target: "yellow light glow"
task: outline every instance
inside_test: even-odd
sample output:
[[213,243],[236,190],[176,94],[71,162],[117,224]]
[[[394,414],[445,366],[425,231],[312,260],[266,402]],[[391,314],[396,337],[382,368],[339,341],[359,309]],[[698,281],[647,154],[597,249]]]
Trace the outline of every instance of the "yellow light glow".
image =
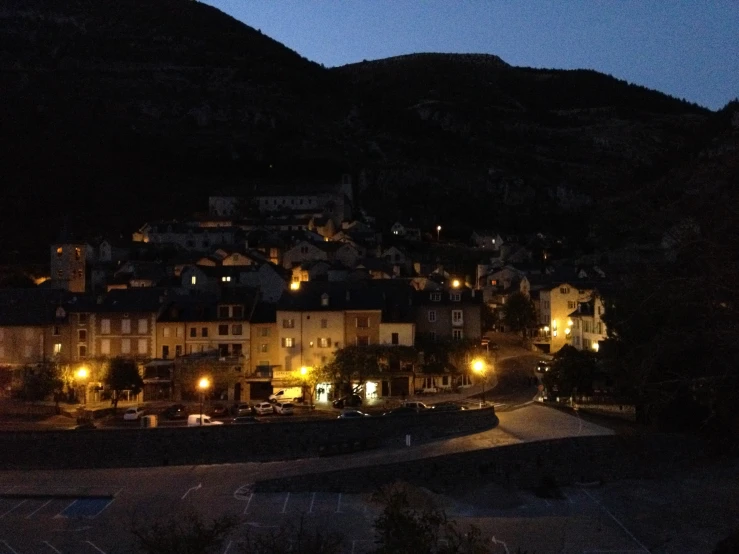
[[472,363],[472,367],[474,371],[480,373],[484,372],[485,369],[485,365],[483,361],[478,359],[479,360],[474,360]]
[[596,352],[599,350],[599,343],[596,342],[592,344],[592,350]]
[[557,320],[552,320],[552,329],[556,330],[558,326],[557,324]]
[[552,336],[555,337],[557,337],[557,331],[555,328],[552,332]]
[[565,329],[565,334],[568,335],[571,333],[571,329],[569,327]]
[[203,377],[199,380],[198,384],[198,388],[202,390],[208,389],[210,386],[210,382],[208,378]]
[[459,288],[460,285],[460,281],[456,279],[452,281],[452,283],[453,288]]
[[573,321],[570,319],[568,319],[568,326],[572,326],[573,325]]
[[300,287],[300,283],[297,281],[293,281],[290,286],[291,290],[298,290]]
[[307,375],[307,374],[309,370],[307,367],[304,366],[300,368],[300,373],[303,375]]
[[89,370],[85,367],[80,367],[76,372],[75,374],[78,379],[87,379],[89,376]]
[[550,328],[549,326],[545,326],[544,329],[545,332],[549,332]]

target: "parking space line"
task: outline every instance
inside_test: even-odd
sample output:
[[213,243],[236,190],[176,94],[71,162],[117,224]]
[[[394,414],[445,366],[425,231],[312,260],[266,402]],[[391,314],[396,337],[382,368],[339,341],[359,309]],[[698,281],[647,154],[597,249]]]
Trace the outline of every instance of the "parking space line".
[[106,554],[106,552],[101,549],[95,545],[95,544],[90,541],[84,541],[96,550],[102,554]]
[[28,501],[26,498],[5,512],[1,515],[0,514],[0,519],[4,518],[5,516],[14,511],[14,510]]
[[93,515],[89,516],[90,519],[96,518],[98,516],[108,507],[112,504],[115,499],[113,497],[100,511]]
[[288,492],[285,499],[281,512],[282,514],[286,513],[286,510],[290,496],[290,492]]
[[75,499],[67,506],[55,516],[54,515],[55,520],[56,518],[67,517],[62,515],[63,513],[77,502],[77,499]]
[[3,540],[4,541],[0,541],[4,546],[14,554],[18,554],[18,552],[13,549],[7,542]]
[[497,540],[495,536],[491,537],[491,542],[494,544],[498,544],[502,545],[503,549],[504,549],[506,554],[509,554],[509,550],[505,541]]
[[226,547],[223,553],[224,554],[228,554],[228,552],[232,544],[232,540],[231,542],[230,540]]
[[45,544],[52,550],[56,553],[59,554],[63,554],[52,545],[47,541],[43,541],[44,545]]
[[202,483],[199,483],[197,486],[189,488],[183,495],[181,498],[183,500],[187,497],[189,493],[193,491],[198,490],[201,488],[202,488]]
[[41,506],[26,516],[26,519],[30,519],[35,514],[46,506],[51,503],[53,499],[50,499]]
[[245,511],[244,509],[243,515],[245,515],[248,513],[249,507],[253,497],[254,493],[250,493],[250,494],[246,504]]
[[312,492],[312,497],[308,513],[312,513],[316,494],[316,492]]
[[339,493],[338,498],[337,507],[335,513],[341,513],[341,505],[342,493]]
[[599,501],[588,491],[583,489],[583,492],[606,513],[610,516],[613,521],[617,523],[638,546],[645,552],[649,553],[650,551],[627,529],[623,523],[619,520]]

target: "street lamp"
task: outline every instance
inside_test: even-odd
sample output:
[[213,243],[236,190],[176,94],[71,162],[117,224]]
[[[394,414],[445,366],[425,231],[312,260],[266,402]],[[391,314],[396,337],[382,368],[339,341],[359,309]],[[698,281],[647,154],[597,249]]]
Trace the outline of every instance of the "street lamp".
[[200,411],[199,416],[200,425],[203,426],[203,408],[204,398],[206,390],[210,387],[210,382],[208,378],[203,377],[199,380],[198,387],[201,393]]
[[472,367],[474,371],[482,375],[483,379],[483,383],[482,394],[481,398],[480,407],[485,403],[485,396],[486,374],[486,369],[485,364],[481,359],[477,359],[472,361]]
[[437,242],[439,242],[440,238],[441,225],[437,225],[436,229],[437,233]]
[[75,373],[76,379],[82,383],[80,386],[84,390],[83,397],[83,404],[87,405],[86,404],[87,396],[87,392],[86,388],[87,384],[86,382],[89,376],[89,371],[86,367],[82,366]]

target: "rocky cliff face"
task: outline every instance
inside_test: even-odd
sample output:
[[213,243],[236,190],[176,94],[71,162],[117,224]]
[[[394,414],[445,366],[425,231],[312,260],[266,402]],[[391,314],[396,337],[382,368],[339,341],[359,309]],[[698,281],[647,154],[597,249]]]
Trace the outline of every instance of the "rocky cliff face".
[[319,177],[351,170],[362,185],[364,206],[383,217],[442,218],[459,227],[550,220],[626,190],[635,191],[702,146],[711,113],[692,105],[591,71],[536,70],[512,67],[495,56],[420,54],[327,70],[209,6],[185,0],[96,0],[8,0],[0,10],[0,64],[4,89],[0,112],[0,171],[6,192],[0,215],[6,223],[3,251],[22,250],[32,243],[44,249],[67,212],[80,228],[117,227],[127,230],[150,218],[175,216],[205,208],[207,195],[225,185],[242,184],[253,175]]

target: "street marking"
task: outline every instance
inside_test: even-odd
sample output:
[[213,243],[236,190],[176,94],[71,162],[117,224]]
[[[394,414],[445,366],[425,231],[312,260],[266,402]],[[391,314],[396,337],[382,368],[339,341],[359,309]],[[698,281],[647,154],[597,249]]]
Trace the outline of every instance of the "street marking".
[[53,501],[51,499],[49,500],[41,506],[35,510],[27,516],[26,515],[26,519],[30,519],[35,514]]
[[181,498],[181,500],[183,500],[187,497],[189,493],[193,491],[198,490],[201,488],[202,488],[202,483],[199,483],[196,487],[192,487],[185,492]]
[[235,499],[241,501],[246,500],[246,495],[253,493],[253,484],[249,483],[238,488],[233,494]]
[[53,546],[47,541],[43,541],[48,547],[56,553],[59,554],[63,554]]
[[58,518],[67,517],[61,514],[65,513],[64,512],[77,502],[77,499],[75,499],[66,507],[55,516],[54,515],[54,519]]
[[339,493],[338,497],[337,508],[335,512],[336,513],[341,513],[341,505],[342,493]]
[[279,528],[279,526],[275,525],[274,526],[268,525],[264,525],[258,522],[247,522],[243,525],[248,525],[252,527],[270,529],[275,528]]
[[14,554],[18,554],[18,552],[13,549],[5,540],[1,541],[0,542],[5,545],[5,547],[9,550]]
[[93,519],[99,515],[115,500],[106,496],[105,498],[78,498],[58,515],[67,518],[82,518]]
[[224,550],[223,554],[227,554],[232,544],[232,541],[229,541],[228,545],[227,545],[225,550]]
[[12,512],[17,508],[28,501],[26,498],[25,500],[23,500],[19,503],[11,508],[1,515],[0,514],[0,519],[4,518],[7,515]]
[[316,494],[316,492],[313,492],[312,497],[312,498],[308,512],[308,513],[312,513]]
[[243,513],[243,515],[246,515],[248,512],[249,507],[253,497],[254,493],[250,493],[249,497],[247,501],[245,509]]
[[290,496],[290,492],[288,492],[286,497],[282,508],[281,513],[286,513],[286,510]]
[[649,553],[650,551],[626,528],[624,524],[619,521],[605,506],[586,490],[583,489],[583,492],[595,503],[613,519],[632,539],[643,551]]
[[506,554],[510,554],[506,542],[504,541],[497,540],[495,536],[494,535],[491,539],[492,544],[498,544],[502,545],[506,553]]
[[567,500],[569,504],[573,504],[573,502],[569,495],[563,490],[562,489],[562,494],[564,495]]
[[95,545],[95,544],[90,541],[84,541],[95,549],[102,554],[106,554],[106,552],[101,549]]

